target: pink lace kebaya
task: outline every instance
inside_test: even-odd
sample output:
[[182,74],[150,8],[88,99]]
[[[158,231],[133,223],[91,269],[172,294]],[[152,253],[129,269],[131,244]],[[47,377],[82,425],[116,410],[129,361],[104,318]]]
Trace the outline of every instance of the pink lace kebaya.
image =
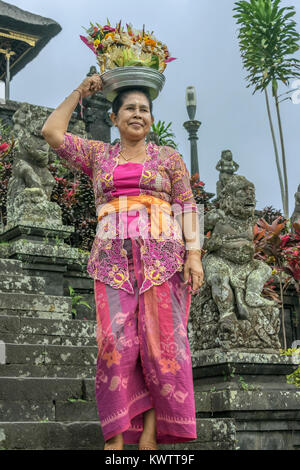
[[[184,212],[197,211],[197,206],[190,185],[190,176],[183,159],[177,151],[167,146],[159,146],[152,143],[147,144],[147,156],[144,164],[131,163],[118,166],[119,160],[120,144],[113,145],[99,141],[81,138],[70,133],[65,133],[64,142],[55,151],[62,159],[62,163],[71,170],[81,171],[88,175],[93,183],[97,216],[102,207],[117,197],[128,195],[146,195],[155,197],[171,205],[174,216],[170,218],[169,237],[152,238],[151,225],[146,211],[140,211],[138,217],[131,215],[124,219],[124,214],[114,213],[109,214],[102,218],[98,224],[96,234],[88,261],[87,270],[90,276],[107,284],[114,288],[123,290],[130,294],[134,294],[134,290],[130,280],[127,253],[124,247],[124,242],[128,235],[128,229],[132,227],[132,221],[136,224],[135,233],[142,241],[141,253],[144,269],[144,280],[139,289],[139,295],[156,285],[160,285],[173,276],[175,272],[183,270],[186,254],[185,245],[180,225],[175,216]],[[122,173],[126,170],[127,182],[122,181]],[[128,227],[124,227],[126,219]]]

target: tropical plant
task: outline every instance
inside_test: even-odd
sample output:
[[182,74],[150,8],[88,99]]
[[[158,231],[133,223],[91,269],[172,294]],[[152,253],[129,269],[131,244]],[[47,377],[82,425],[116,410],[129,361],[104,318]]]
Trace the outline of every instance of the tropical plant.
[[16,142],[11,135],[11,128],[8,126],[0,119],[0,228],[6,226],[6,220],[7,212],[6,214],[7,193],[9,180],[12,174],[12,165],[15,151],[16,147]]
[[[287,379],[287,383],[290,384],[297,385],[295,386],[300,387],[300,365],[298,365],[298,366],[292,373],[287,375],[286,377]],[[283,355],[290,356],[294,356],[295,360],[296,358],[297,363],[299,363],[300,357],[300,348],[290,348],[286,350],[282,349],[281,348],[280,353]]]
[[283,218],[283,215],[281,211],[274,208],[272,207],[274,206],[265,206],[260,213],[260,218],[264,219],[267,223],[272,224],[272,223],[275,219],[279,217]]
[[4,159],[9,153],[13,150],[15,143],[14,139],[11,134],[11,128],[3,123],[2,119],[0,119],[0,160]]
[[191,187],[195,201],[198,204],[203,204],[204,208],[204,212],[206,212],[211,209],[213,208],[213,204],[209,201],[214,194],[206,192],[205,187],[205,183],[199,179],[199,175],[200,174],[196,173],[191,176],[190,181]]
[[62,219],[64,225],[70,225],[75,227],[75,232],[69,237],[69,242],[72,246],[87,252],[91,250],[96,231],[97,221],[92,183],[88,176],[83,173],[76,174],[63,167],[61,163],[57,160],[49,165],[49,169],[57,183],[52,190],[51,201],[56,202],[60,207],[62,211]]
[[[238,13],[234,15],[240,27],[238,36],[243,65],[249,74],[246,78],[249,82],[247,86],[255,86],[253,94],[259,90],[264,92],[272,138],[285,218],[289,219],[288,188],[288,183],[285,146],[279,104],[278,87],[278,82],[288,85],[289,79],[300,78],[300,60],[290,56],[299,50],[300,34],[295,30],[296,23],[292,19],[296,12],[293,6],[280,8],[281,0],[251,0],[236,2],[233,10]],[[281,151],[281,160],[283,172],[283,178],[279,157],[278,147],[275,134],[267,88],[271,84],[275,104],[279,131]]]
[[[279,281],[281,310],[282,322],[282,327],[284,343],[284,349],[286,349],[286,336],[284,316],[284,302],[283,295],[288,286],[292,285],[299,296],[300,294],[300,223],[294,223],[293,226],[295,233],[289,231],[287,221],[279,217],[270,225],[263,219],[259,219],[253,230],[254,234],[255,254],[255,258],[264,261],[272,267],[272,273],[274,277],[277,276]],[[275,290],[276,286],[271,281],[267,283],[266,288]],[[277,300],[276,296],[270,296]]]
[[159,144],[160,145],[165,145],[170,146],[176,149],[178,147],[174,140],[175,136],[171,129],[172,122],[171,122],[167,124],[163,121],[159,120],[157,124],[153,123],[152,128],[152,132],[156,134],[158,138]]
[[12,163],[10,162],[0,162],[0,228],[5,226],[6,225],[7,215],[6,207],[7,201],[7,193],[9,180],[12,174]]
[[84,305],[89,308],[91,309],[92,307],[85,301],[79,300],[83,298],[83,296],[77,295],[76,295],[74,290],[71,285],[69,288],[70,295],[72,299],[72,313],[75,317],[77,314],[77,312],[76,307],[79,305]]

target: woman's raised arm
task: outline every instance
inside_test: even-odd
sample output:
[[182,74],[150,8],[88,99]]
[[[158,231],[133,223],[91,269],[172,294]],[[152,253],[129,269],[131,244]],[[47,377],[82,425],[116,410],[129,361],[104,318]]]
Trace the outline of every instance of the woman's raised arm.
[[85,78],[79,87],[72,92],[51,114],[45,123],[42,129],[42,134],[45,139],[52,148],[57,148],[64,142],[64,135],[67,130],[71,117],[78,103],[79,99],[88,97],[102,89],[102,82],[100,76],[96,74],[89,77]]

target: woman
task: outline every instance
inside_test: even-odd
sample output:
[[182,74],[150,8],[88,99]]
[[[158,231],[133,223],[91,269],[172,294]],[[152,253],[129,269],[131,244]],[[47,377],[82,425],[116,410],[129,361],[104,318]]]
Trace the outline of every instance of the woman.
[[[87,269],[94,281],[97,316],[97,337],[98,351],[96,381],[96,396],[99,416],[105,441],[104,450],[123,449],[124,443],[139,443],[139,450],[157,449],[157,443],[185,442],[197,438],[191,359],[187,334],[187,326],[191,297],[191,288],[187,284],[190,279],[194,293],[202,284],[203,280],[197,211],[190,185],[188,172],[180,155],[170,147],[160,147],[144,141],[153,124],[152,103],[146,91],[138,89],[121,92],[113,102],[111,119],[120,132],[120,142],[113,146],[102,142],[82,139],[66,132],[72,113],[80,100],[102,90],[101,76],[94,75],[85,79],[48,118],[42,130],[43,136],[68,167],[85,172],[93,181],[97,213],[99,222]],[[182,209],[181,220],[170,220],[171,204],[177,217]]]

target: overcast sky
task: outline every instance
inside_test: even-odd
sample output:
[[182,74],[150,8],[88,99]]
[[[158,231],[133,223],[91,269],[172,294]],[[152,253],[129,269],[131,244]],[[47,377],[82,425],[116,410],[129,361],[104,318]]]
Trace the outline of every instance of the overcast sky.
[[[195,86],[197,94],[197,112],[195,118],[202,123],[198,133],[198,147],[200,178],[205,182],[207,191],[215,193],[219,173],[215,168],[223,149],[230,149],[236,162],[240,165],[238,172],[256,185],[257,210],[269,205],[282,210],[282,205],[273,148],[265,104],[264,95],[259,92],[253,95],[253,88],[246,88],[246,72],[243,68],[237,38],[238,30],[233,14],[234,0],[153,0],[146,2],[139,0],[111,0],[103,2],[96,0],[16,0],[7,2],[25,10],[57,21],[63,29],[42,51],[38,56],[13,78],[11,85],[11,99],[54,108],[83,80],[91,65],[97,65],[94,54],[81,42],[79,35],[84,33],[83,26],[88,27],[90,21],[105,24],[107,17],[113,25],[122,18],[123,24],[130,22],[139,30],[145,22],[146,30],[154,31],[156,37],[167,44],[172,56],[179,59],[168,64],[165,72],[166,83],[162,93],[154,103],[154,115],[156,120],[171,121],[176,141],[190,171],[190,144],[182,122],[188,120],[185,102],[186,86]],[[300,182],[300,134],[299,130],[300,106],[289,101],[281,103],[282,119],[285,139],[289,187],[290,216],[294,208],[294,195]],[[297,28],[300,33],[300,2],[282,0],[282,6],[288,6],[296,3],[296,16]],[[288,89],[280,84],[279,94],[291,89],[291,83]],[[300,60],[300,51],[295,55]],[[275,124],[276,116],[272,105]]]

